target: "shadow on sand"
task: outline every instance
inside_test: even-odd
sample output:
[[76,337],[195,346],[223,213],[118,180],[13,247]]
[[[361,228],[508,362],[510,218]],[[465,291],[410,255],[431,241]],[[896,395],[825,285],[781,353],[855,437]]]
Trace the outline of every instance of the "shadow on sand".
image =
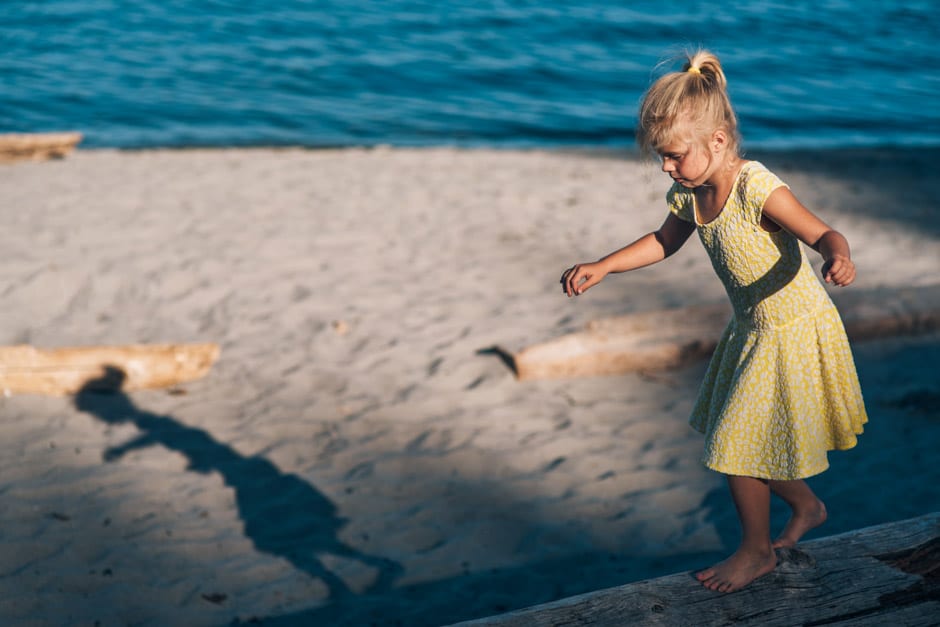
[[245,457],[229,446],[216,440],[206,431],[184,425],[172,417],[154,414],[138,408],[122,390],[126,375],[119,369],[109,365],[104,376],[86,383],[76,396],[74,402],[77,409],[90,414],[109,425],[132,424],[142,433],[124,444],[105,450],[105,461],[114,462],[131,451],[157,445],[184,455],[188,461],[190,470],[201,473],[217,472],[234,492],[238,513],[244,524],[244,532],[257,550],[289,561],[294,567],[323,582],[328,587],[331,600],[354,596],[347,585],[318,559],[317,555],[328,554],[360,562],[376,569],[379,573],[368,592],[380,592],[388,589],[402,570],[398,564],[386,559],[365,554],[341,542],[336,536],[346,521],[337,516],[337,507],[312,485],[296,475],[283,473],[269,461],[259,457]]
[[[311,484],[298,476],[284,473],[264,458],[246,457],[201,429],[187,426],[171,416],[155,414],[138,407],[122,389],[126,376],[119,368],[107,367],[105,376],[88,382],[75,396],[74,407],[109,425],[133,424],[141,433],[123,444],[105,449],[105,462],[115,462],[132,451],[158,445],[186,456],[189,470],[201,473],[217,472],[233,491],[246,536],[258,551],[288,560],[294,567],[323,582],[329,589],[330,601],[315,608],[274,616],[245,615],[225,624],[302,625],[439,625],[507,611],[629,581],[649,572],[650,563],[643,561],[639,572],[635,556],[598,551],[545,560],[536,565],[482,570],[416,584],[392,587],[402,570],[400,565],[387,559],[365,554],[341,542],[336,536],[346,521],[337,515],[337,507]],[[374,584],[358,595],[317,558],[326,554],[353,560],[378,570]],[[705,553],[656,560],[656,574],[664,574],[704,564],[720,555]],[[532,573],[544,584],[532,586]],[[545,523],[533,520],[531,524],[535,530]]]

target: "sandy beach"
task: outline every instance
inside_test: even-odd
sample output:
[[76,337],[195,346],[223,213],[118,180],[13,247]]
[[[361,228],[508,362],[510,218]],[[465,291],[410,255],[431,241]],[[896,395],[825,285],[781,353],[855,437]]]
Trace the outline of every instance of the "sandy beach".
[[[0,399],[0,623],[7,625],[444,625],[712,563],[737,546],[737,521],[722,479],[699,464],[702,439],[686,422],[706,363],[674,371],[567,380],[520,382],[490,348],[518,348],[580,329],[590,320],[625,313],[720,302],[724,292],[696,238],[666,263],[610,279],[578,300],[563,297],[557,278],[573,262],[593,260],[659,226],[666,214],[663,199],[669,181],[653,164],[615,153],[376,148],[335,150],[263,149],[148,151],[81,150],[64,160],[0,166],[3,252],[0,343],[46,347],[159,342],[218,342],[222,356],[206,379],[168,390],[70,397],[10,396]],[[940,510],[940,381],[940,335],[861,342],[853,347],[871,420],[856,449],[830,454],[831,470],[810,482],[829,507],[831,520],[811,538]],[[749,154],[778,172],[803,202],[848,238],[860,273],[853,291],[940,283],[940,210],[922,152],[857,151]],[[775,503],[774,527],[784,524],[787,513]]]

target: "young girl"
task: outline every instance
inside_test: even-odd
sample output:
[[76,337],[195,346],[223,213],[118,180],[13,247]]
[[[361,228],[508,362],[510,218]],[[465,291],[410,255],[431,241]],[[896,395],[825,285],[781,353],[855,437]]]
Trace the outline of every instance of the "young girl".
[[[663,75],[647,92],[640,108],[638,140],[642,149],[659,154],[663,171],[675,181],[666,195],[670,214],[659,229],[593,263],[578,264],[565,271],[560,281],[567,296],[582,294],[608,275],[654,264],[675,253],[696,230],[732,302],[734,313],[712,358],[689,422],[705,435],[704,465],[726,475],[743,531],[740,547],[729,558],[695,575],[707,588],[725,593],[737,590],[776,568],[775,548],[794,546],[804,533],[826,521],[826,507],[803,480],[828,468],[827,450],[853,448],[867,418],[853,360],[841,319],[802,251],[800,240],[821,254],[824,261],[821,272],[825,282],[844,287],[856,278],[847,240],[804,207],[776,176],[759,163],[739,157],[737,123],[726,89],[726,79],[717,57],[705,50],[688,57],[683,71]],[[772,542],[769,527],[770,492],[785,500],[793,514],[780,535]]]

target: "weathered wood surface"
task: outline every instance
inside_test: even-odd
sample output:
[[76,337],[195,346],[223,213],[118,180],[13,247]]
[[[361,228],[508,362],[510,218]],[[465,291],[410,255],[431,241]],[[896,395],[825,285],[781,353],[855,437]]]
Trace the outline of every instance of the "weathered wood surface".
[[81,133],[75,132],[59,133],[0,134],[0,163],[24,160],[44,160],[52,158],[61,158],[72,152],[83,137]]
[[45,350],[26,345],[0,347],[0,388],[6,395],[19,393],[57,395],[76,393],[89,382],[98,381],[103,385],[114,378],[108,375],[119,370],[124,375],[115,384],[127,390],[166,387],[198,379],[207,374],[219,355],[219,345],[211,343],[196,344],[169,344],[79,347],[50,349]]
[[[680,367],[708,356],[712,353],[731,315],[730,304],[719,304],[649,312],[616,317],[590,322],[584,331],[570,334],[514,352],[497,347],[497,351],[508,359],[519,380],[548,379],[615,374]],[[850,340],[857,341],[906,334],[928,333],[940,329],[940,284],[915,288],[868,290],[841,290],[831,295],[841,314]]]
[[843,626],[940,626],[940,511],[918,517],[803,543],[796,549],[779,551],[780,563],[775,571],[737,592],[725,595],[707,590],[687,572],[581,595],[493,617],[460,623],[460,627],[542,627],[575,626],[612,627],[658,625],[708,627],[726,625],[776,627],[836,625]]

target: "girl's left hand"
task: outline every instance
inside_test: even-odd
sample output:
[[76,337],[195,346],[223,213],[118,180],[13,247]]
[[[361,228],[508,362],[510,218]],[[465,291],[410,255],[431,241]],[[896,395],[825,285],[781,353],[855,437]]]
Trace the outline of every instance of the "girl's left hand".
[[856,274],[855,266],[849,257],[837,254],[824,263],[821,271],[826,283],[830,283],[842,287],[849,285],[854,281]]

